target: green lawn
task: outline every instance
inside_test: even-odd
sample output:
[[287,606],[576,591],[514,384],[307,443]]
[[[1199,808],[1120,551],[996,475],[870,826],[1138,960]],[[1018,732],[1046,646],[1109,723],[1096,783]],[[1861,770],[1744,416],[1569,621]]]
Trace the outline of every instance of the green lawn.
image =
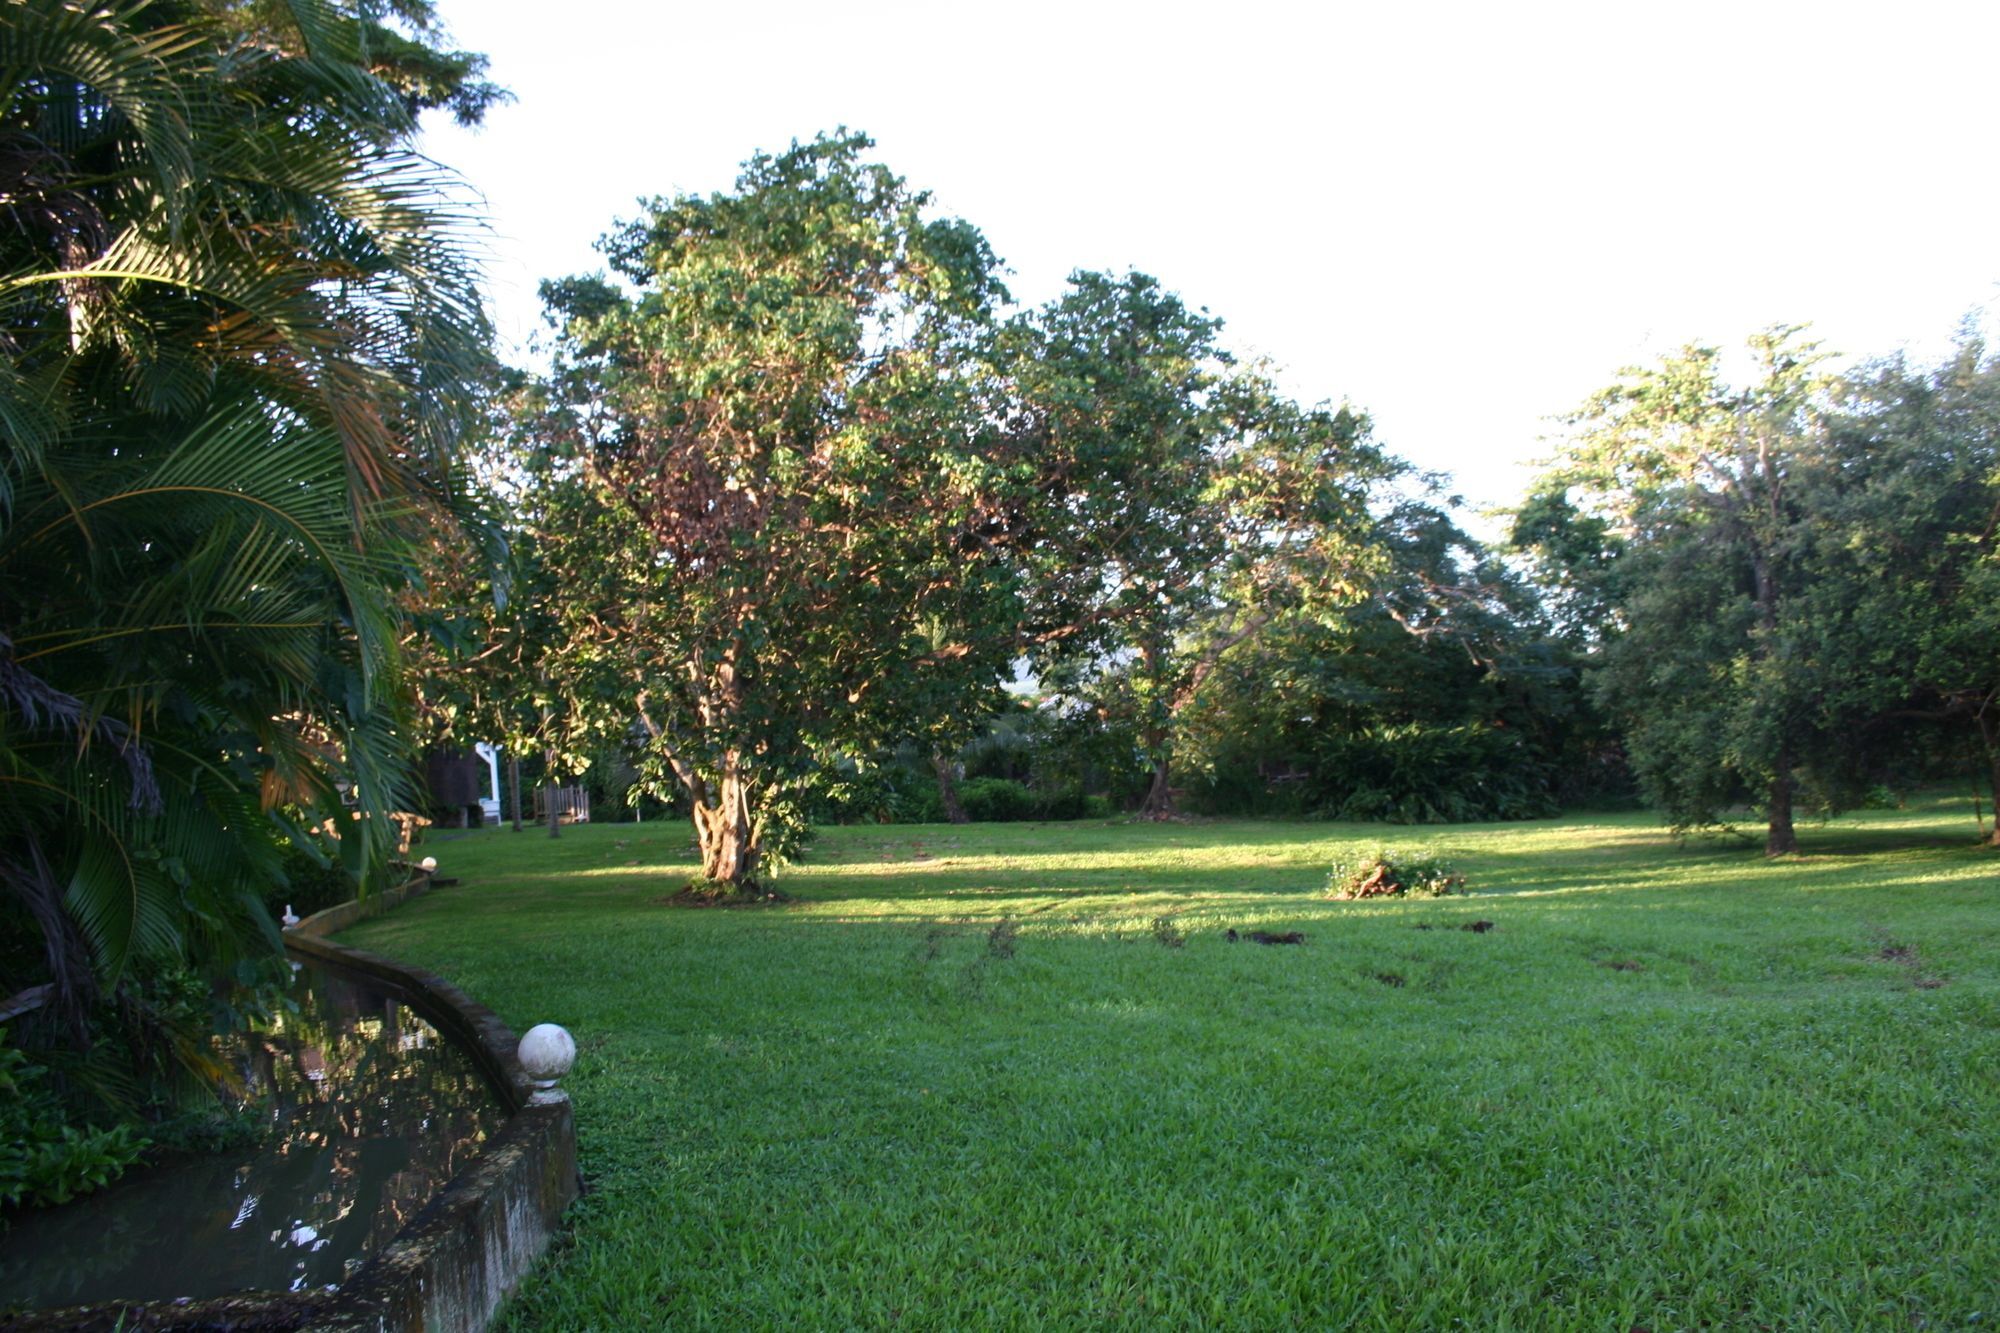
[[[583,1051],[571,1080],[589,1194],[570,1214],[570,1231],[508,1307],[508,1328],[1199,1327],[1958,1329],[2000,1320],[2000,853],[1978,850],[1963,799],[1806,829],[1804,857],[1771,865],[1741,842],[1673,843],[1645,815],[1427,830],[1246,822],[834,829],[780,883],[793,902],[708,911],[661,904],[693,868],[683,825],[480,832],[426,847],[462,884],[349,932],[350,941],[445,972],[519,1028],[550,1019],[572,1029]],[[1480,891],[1468,899],[1353,904],[1321,897],[1329,862],[1381,842],[1446,849]],[[1304,930],[1299,947],[1226,942],[1226,927]]]

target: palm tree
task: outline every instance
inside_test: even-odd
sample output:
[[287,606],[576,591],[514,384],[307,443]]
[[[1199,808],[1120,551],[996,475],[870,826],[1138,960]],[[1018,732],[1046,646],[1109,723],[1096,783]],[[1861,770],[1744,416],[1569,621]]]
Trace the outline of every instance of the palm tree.
[[82,1041],[88,1006],[142,956],[218,964],[276,942],[259,895],[275,871],[279,833],[334,819],[348,868],[363,882],[386,848],[386,812],[406,799],[408,727],[398,662],[398,608],[426,543],[455,522],[457,457],[487,346],[467,245],[468,214],[446,177],[407,146],[419,107],[492,96],[476,58],[436,49],[427,3],[399,2],[400,33],[352,3],[137,0],[0,0],[0,421],[0,883],[12,905],[0,928],[31,933],[71,1034]]

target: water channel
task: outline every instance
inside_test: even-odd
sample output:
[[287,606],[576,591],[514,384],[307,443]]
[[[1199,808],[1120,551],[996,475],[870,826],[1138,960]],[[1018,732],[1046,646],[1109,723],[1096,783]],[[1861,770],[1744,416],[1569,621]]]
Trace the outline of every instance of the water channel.
[[16,1213],[0,1236],[0,1308],[55,1307],[110,1300],[198,1299],[247,1291],[298,1291],[339,1285],[394,1236],[469,1160],[506,1118],[501,1103],[471,1055],[379,985],[353,973],[296,961],[292,998],[297,1007],[223,1045],[266,1132],[250,1147],[134,1172],[110,1188],[55,1209]]

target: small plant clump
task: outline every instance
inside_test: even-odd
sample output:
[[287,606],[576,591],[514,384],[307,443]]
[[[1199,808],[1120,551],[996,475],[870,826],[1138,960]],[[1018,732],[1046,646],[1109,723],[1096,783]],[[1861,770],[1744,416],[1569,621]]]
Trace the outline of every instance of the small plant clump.
[[1333,867],[1328,884],[1328,895],[1337,899],[1418,896],[1439,897],[1466,892],[1466,877],[1447,862],[1432,854],[1411,855],[1389,850],[1379,850],[1352,863],[1340,863]]

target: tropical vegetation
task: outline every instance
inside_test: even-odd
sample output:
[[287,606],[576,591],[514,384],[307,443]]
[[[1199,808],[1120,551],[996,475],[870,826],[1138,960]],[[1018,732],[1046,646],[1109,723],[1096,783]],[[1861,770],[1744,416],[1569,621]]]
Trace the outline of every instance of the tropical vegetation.
[[[290,845],[343,864],[350,884],[368,884],[392,845],[387,813],[411,805],[409,697],[399,646],[432,546],[461,531],[460,451],[488,343],[454,184],[409,145],[418,111],[442,104],[473,118],[500,93],[481,78],[482,61],[437,41],[428,5],[12,0],[0,9],[0,307],[0,853],[0,991],[40,981],[48,999],[15,1029],[76,1056],[97,1044],[178,1051],[189,1073],[206,1076],[207,1003],[182,1004],[183,978],[248,983],[275,957],[277,932],[265,905]],[[159,1093],[159,1081],[98,1065],[85,1085],[126,1111]]]

